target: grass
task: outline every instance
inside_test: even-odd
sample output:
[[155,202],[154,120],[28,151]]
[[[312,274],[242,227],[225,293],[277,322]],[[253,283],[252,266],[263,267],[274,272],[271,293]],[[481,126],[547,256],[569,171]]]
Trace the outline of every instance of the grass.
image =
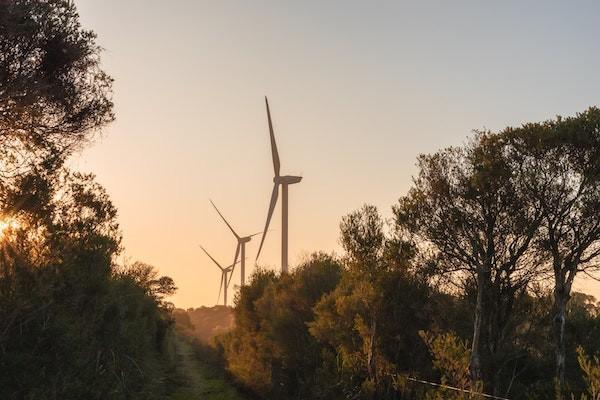
[[194,400],[198,399],[209,400],[245,400],[234,387],[225,380],[220,371],[216,371],[207,364],[203,363],[198,356],[193,344],[180,335],[175,334],[172,338],[172,344],[177,360],[177,373],[182,378],[172,384],[173,390],[168,399],[171,400]]

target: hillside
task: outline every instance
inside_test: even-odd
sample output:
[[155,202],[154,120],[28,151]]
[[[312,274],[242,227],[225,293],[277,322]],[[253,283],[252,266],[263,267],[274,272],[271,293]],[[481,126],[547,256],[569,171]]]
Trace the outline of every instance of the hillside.
[[191,308],[186,310],[182,309],[175,309],[173,314],[178,328],[183,332],[197,339],[203,343],[210,343],[211,339],[230,330],[234,327],[234,316],[231,308],[223,306]]

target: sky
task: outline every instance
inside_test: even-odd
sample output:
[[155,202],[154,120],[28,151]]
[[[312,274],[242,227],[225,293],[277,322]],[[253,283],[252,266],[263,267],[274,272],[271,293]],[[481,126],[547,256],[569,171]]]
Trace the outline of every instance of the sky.
[[[290,265],[295,265],[314,251],[340,254],[339,225],[342,216],[367,203],[376,205],[386,219],[392,219],[391,206],[410,188],[417,155],[464,143],[475,128],[496,130],[562,115],[572,115],[600,102],[600,3],[596,1],[517,1],[495,2],[467,1],[368,1],[249,1],[76,0],[83,26],[96,32],[103,48],[102,65],[113,78],[116,119],[93,144],[71,159],[71,165],[78,170],[95,173],[118,207],[125,248],[122,261],[144,261],[174,279],[179,289],[172,301],[181,308],[215,305],[221,273],[201,251],[200,243],[223,265],[233,261],[236,241],[208,202],[211,198],[241,235],[263,230],[272,186],[273,171],[263,96],[269,97],[283,174],[301,174],[303,181],[290,187],[289,209]],[[281,209],[277,206],[259,263],[277,270],[280,261]],[[600,297],[600,283],[580,279],[575,286]],[[247,246],[247,269],[252,273],[259,237]],[[240,283],[237,271],[232,284]]]

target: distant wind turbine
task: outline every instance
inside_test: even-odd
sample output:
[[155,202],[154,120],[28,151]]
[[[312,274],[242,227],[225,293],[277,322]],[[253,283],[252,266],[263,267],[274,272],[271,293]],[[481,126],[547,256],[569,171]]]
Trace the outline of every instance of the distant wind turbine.
[[280,162],[275,139],[268,101],[265,95],[265,100],[268,119],[272,155],[274,170],[274,176],[273,180],[274,184],[265,226],[256,258],[258,260],[266,235],[272,215],[278,199],[279,186],[281,185],[282,189],[282,239],[281,262],[281,269],[282,273],[288,273],[288,185],[299,183],[303,177],[290,175],[280,176]]
[[[237,245],[234,261],[234,270],[239,256],[241,252],[241,265],[240,263],[241,276],[240,285],[243,286],[245,285],[245,245],[250,241],[252,237],[257,235],[261,233],[261,232],[256,233],[248,236],[240,237],[236,232],[223,215],[216,206],[212,200],[210,200],[211,204],[224,222],[231,231],[237,240],[238,244]],[[233,275],[233,270],[229,280]],[[227,284],[229,285],[229,281]]]
[[236,263],[234,260],[234,264],[230,265],[227,267],[222,267],[207,251],[204,247],[200,246],[200,247],[206,254],[218,267],[222,271],[219,293],[217,303],[218,304],[221,294],[222,289],[224,293],[224,305],[227,306],[227,300],[228,278],[227,280],[228,275],[233,269]]

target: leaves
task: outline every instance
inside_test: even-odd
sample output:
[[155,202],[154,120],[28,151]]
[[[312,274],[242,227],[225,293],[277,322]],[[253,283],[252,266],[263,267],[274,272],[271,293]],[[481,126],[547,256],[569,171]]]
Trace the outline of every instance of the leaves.
[[100,67],[100,47],[96,44],[93,32],[82,29],[73,2],[66,0],[15,0],[0,3],[0,108],[0,177],[7,179],[39,167],[50,169],[60,166],[66,157],[92,137],[94,132],[113,120],[111,93],[112,80]]

